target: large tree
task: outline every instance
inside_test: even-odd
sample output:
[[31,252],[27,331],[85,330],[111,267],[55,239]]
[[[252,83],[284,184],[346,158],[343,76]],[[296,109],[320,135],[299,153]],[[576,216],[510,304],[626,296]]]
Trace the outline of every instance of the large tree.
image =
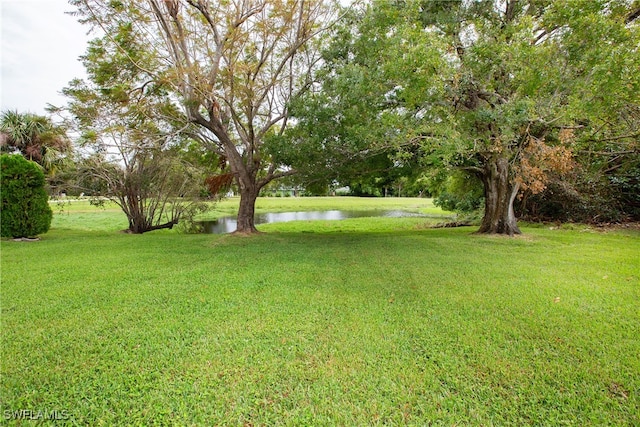
[[[299,120],[313,140],[321,141],[320,146],[331,146],[355,139],[366,142],[358,150],[362,152],[396,141],[397,148],[418,141],[429,155],[424,158],[432,167],[461,169],[478,176],[484,187],[485,204],[480,233],[520,234],[513,208],[514,200],[524,191],[536,193],[543,190],[550,178],[567,172],[573,165],[572,152],[602,138],[605,128],[614,135],[606,135],[609,141],[629,141],[634,135],[618,125],[625,109],[638,103],[639,71],[637,6],[626,0],[573,1],[555,0],[416,1],[374,1],[345,26],[329,52],[326,72],[319,75],[322,88],[304,101]],[[325,104],[338,107],[332,112],[321,106]]]
[[[265,137],[271,133],[282,133],[288,124],[288,100],[308,88],[310,81],[308,77],[318,60],[316,40],[333,19],[334,9],[324,0],[237,0],[224,2],[196,0],[150,0],[142,1],[72,0],[82,21],[100,28],[108,34],[115,34],[119,25],[128,24],[134,29],[138,42],[145,45],[148,53],[152,53],[161,65],[149,71],[157,82],[163,82],[182,109],[184,122],[197,124],[197,131],[190,132],[192,136],[226,159],[240,191],[241,200],[238,215],[238,232],[249,233],[257,231],[254,224],[255,202],[261,188],[274,179],[291,174],[262,152]],[[144,67],[131,57],[132,65]]]
[[637,87],[640,80],[640,65],[638,53],[639,29],[628,20],[634,8],[629,0],[576,1],[539,1],[509,0],[501,2],[482,1],[469,4],[461,3],[451,11],[455,24],[435,25],[448,35],[456,52],[456,75],[451,85],[454,117],[460,146],[456,151],[456,165],[478,174],[484,185],[485,210],[480,232],[514,234],[519,233],[512,204],[521,190],[536,194],[544,189],[551,178],[567,172],[574,166],[572,156],[585,136],[597,134],[598,122],[621,112],[626,103],[638,103],[638,93],[624,88]]

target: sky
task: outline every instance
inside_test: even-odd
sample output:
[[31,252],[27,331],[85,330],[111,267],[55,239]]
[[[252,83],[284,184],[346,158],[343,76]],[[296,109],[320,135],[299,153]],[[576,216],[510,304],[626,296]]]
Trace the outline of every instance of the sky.
[[66,0],[0,0],[0,61],[1,65],[0,84],[0,111],[13,110],[44,115],[48,103],[59,106],[66,103],[65,98],[59,93],[72,79],[85,76],[84,69],[78,59],[86,50],[87,42],[90,38],[86,33],[88,28],[78,23],[74,17],[64,14],[73,9]]

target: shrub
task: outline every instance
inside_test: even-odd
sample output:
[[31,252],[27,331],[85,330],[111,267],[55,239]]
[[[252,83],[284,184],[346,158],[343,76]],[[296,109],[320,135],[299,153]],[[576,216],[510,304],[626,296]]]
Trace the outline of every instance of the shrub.
[[480,210],[483,205],[484,201],[484,194],[482,184],[477,177],[464,171],[453,171],[439,186],[436,190],[435,205],[440,207],[445,210],[463,213],[469,213]]
[[610,176],[585,175],[579,176],[572,182],[557,180],[550,181],[543,192],[533,195],[527,195],[521,200],[517,201],[515,208],[521,218],[528,221],[550,221],[596,223],[608,223],[613,222],[636,221],[640,219],[640,169],[636,168],[625,171],[618,171]]
[[45,179],[44,174],[38,165],[34,162],[26,160],[22,155],[16,154],[12,155],[2,154],[0,158],[1,186],[0,229],[2,237],[32,237],[48,231],[52,220],[52,211],[48,203],[48,196],[45,190]]

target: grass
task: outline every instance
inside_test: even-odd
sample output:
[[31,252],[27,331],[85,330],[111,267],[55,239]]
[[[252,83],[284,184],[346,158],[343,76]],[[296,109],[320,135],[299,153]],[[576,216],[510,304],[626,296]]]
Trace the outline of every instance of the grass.
[[[70,425],[640,425],[640,311],[640,233],[522,227],[526,236],[518,238],[472,236],[470,228],[426,229],[421,218],[379,218],[270,224],[259,227],[268,233],[249,238],[229,235],[186,235],[168,231],[137,235],[120,234],[117,212],[92,211],[79,205],[55,217],[55,227],[37,243],[2,242],[2,342],[0,390],[3,416],[19,410],[68,411]],[[304,203],[329,206],[326,200],[308,201],[282,198],[267,202]],[[405,206],[420,202],[408,199]]]

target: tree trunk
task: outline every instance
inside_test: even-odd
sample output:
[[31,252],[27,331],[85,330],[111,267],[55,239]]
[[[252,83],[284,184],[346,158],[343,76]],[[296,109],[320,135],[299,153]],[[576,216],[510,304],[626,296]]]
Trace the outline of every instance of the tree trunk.
[[255,210],[255,204],[259,193],[259,189],[257,185],[248,185],[240,185],[240,202],[237,219],[237,228],[235,232],[236,233],[246,234],[259,233],[255,226],[254,218]]
[[481,176],[484,185],[485,205],[485,211],[481,226],[477,233],[488,234],[507,234],[511,236],[521,233],[516,220],[513,207],[513,203],[519,189],[519,185],[511,182],[509,175],[509,162],[507,158],[493,158],[487,161]]

